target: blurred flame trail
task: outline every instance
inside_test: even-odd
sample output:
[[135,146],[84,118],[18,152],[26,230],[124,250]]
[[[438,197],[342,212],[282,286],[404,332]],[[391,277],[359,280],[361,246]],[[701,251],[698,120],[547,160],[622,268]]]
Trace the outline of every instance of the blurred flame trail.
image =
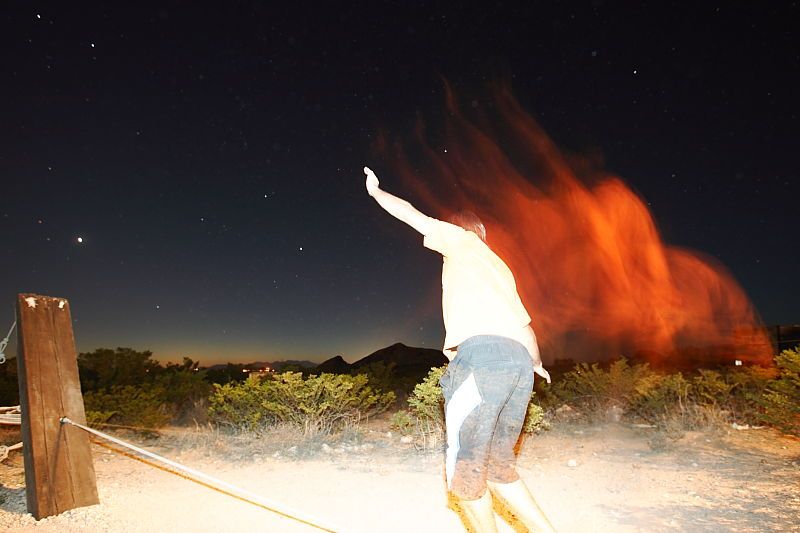
[[419,120],[413,142],[405,145],[382,137],[376,145],[425,205],[420,206],[442,218],[459,209],[471,209],[485,221],[490,246],[512,267],[547,360],[555,357],[590,358],[638,354],[648,356],[652,362],[665,362],[680,353],[685,358],[712,360],[736,358],[764,364],[771,363],[771,344],[747,296],[724,267],[699,253],[664,244],[645,204],[620,178],[595,169],[584,159],[566,158],[528,113],[524,111],[507,86],[494,86],[489,115],[464,116],[450,87],[446,87],[447,120],[437,149]]

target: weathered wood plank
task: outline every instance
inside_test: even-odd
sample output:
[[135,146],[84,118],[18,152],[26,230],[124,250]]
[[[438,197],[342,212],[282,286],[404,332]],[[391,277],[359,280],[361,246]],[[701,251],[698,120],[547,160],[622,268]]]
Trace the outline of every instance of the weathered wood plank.
[[17,304],[18,316],[20,397],[22,408],[23,455],[25,463],[26,489],[28,509],[37,519],[56,514],[77,507],[98,503],[95,475],[88,436],[72,427],[62,426],[59,419],[64,416],[85,423],[85,415],[78,374],[77,359],[69,306],[65,299],[29,294],[19,294]]

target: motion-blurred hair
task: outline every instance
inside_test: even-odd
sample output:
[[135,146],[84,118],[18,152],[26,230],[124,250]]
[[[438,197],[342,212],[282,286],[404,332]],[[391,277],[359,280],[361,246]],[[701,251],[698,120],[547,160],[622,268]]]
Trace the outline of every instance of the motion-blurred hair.
[[486,243],[486,232],[485,227],[480,218],[473,212],[467,210],[463,210],[454,214],[449,218],[449,222],[460,227],[477,235]]

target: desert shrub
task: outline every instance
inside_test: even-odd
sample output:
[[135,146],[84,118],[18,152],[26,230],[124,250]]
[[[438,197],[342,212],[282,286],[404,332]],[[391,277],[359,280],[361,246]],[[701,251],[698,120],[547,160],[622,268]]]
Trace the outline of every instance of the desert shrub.
[[263,404],[268,401],[269,391],[267,387],[262,386],[262,378],[252,373],[246,380],[240,383],[236,382],[230,382],[223,385],[213,384],[213,390],[208,400],[209,404],[209,416],[213,421],[242,430],[249,431],[257,430],[275,421],[263,408]]
[[142,428],[156,428],[165,425],[171,418],[165,402],[166,393],[162,387],[150,384],[144,384],[139,386],[126,385],[122,386],[115,386],[97,391],[88,392],[84,396],[84,403],[87,414],[87,420],[99,421]]
[[396,363],[392,362],[386,363],[382,361],[377,361],[351,370],[350,375],[357,375],[362,374],[367,376],[369,386],[376,390],[389,391],[393,390],[396,385],[395,373]]
[[543,430],[550,429],[550,425],[545,418],[545,410],[532,399],[528,406],[525,420],[523,424],[522,431],[527,434],[538,433]]
[[691,401],[699,418],[710,420],[755,424],[761,420],[763,411],[761,399],[765,393],[768,385],[777,375],[775,368],[750,367],[726,369],[718,371],[700,369],[692,379]]
[[407,401],[412,414],[419,419],[430,422],[439,427],[443,427],[444,415],[444,399],[439,382],[447,367],[444,366],[432,368],[422,382],[416,385],[413,390]]
[[776,357],[776,364],[779,370],[778,378],[769,382],[759,402],[763,407],[762,421],[776,426],[789,433],[800,435],[800,345],[794,349],[782,351],[780,355]]
[[779,370],[774,367],[766,368],[759,366],[733,368],[726,373],[725,378],[731,385],[728,406],[736,416],[752,417],[758,408],[757,399],[763,395],[769,383],[778,376]]
[[362,418],[385,411],[394,401],[395,397],[394,393],[377,391],[368,385],[369,378],[365,375],[350,376],[346,375],[328,374],[312,375],[304,379],[301,373],[287,372],[271,376],[264,382],[269,390],[268,399],[263,405],[264,409],[278,420],[303,427],[304,434],[327,433],[352,423],[356,423]]
[[264,377],[252,376],[242,384],[231,383],[221,386],[216,384],[209,401],[209,414],[214,420],[232,425],[241,429],[256,430],[277,422],[290,424],[302,428],[305,436],[310,436],[319,433],[328,433],[356,423],[361,419],[385,411],[393,402],[395,397],[393,392],[384,393],[369,386],[367,375],[357,376],[329,374],[314,375],[304,378],[301,373],[285,372]]
[[106,411],[102,412],[98,411],[86,411],[86,421],[89,426],[93,427],[102,426],[108,423],[111,418],[115,413],[112,411]]
[[603,419],[611,408],[628,411],[637,394],[636,388],[640,381],[653,373],[647,364],[638,364],[631,366],[624,357],[612,363],[606,371],[598,364],[579,363],[560,380],[546,391],[545,394],[553,394],[561,403],[567,403],[577,408],[589,419]]
[[[89,353],[80,353],[78,360],[82,388],[88,411],[94,411],[91,415],[87,413],[96,424],[111,423],[156,427],[177,418],[183,418],[205,400],[211,388],[205,380],[198,363],[186,358],[179,364],[170,363],[165,366],[151,359],[152,353],[148,351],[140,352],[127,348],[117,348],[113,350],[101,348]],[[140,415],[134,411],[139,408],[144,409]]]
[[407,410],[401,410],[394,413],[391,417],[389,423],[390,427],[404,435],[407,435],[413,432],[415,427],[415,419]]
[[199,363],[185,357],[181,364],[169,364],[155,372],[152,379],[154,384],[161,387],[165,392],[165,402],[174,420],[179,420],[197,415],[197,406],[204,406],[205,402],[211,391],[211,385],[205,379],[204,371],[199,369]]
[[732,384],[728,382],[720,372],[713,370],[699,369],[696,376],[692,378],[692,399],[696,402],[703,405],[725,405],[728,401],[732,388]]
[[692,386],[690,382],[685,379],[681,373],[671,374],[661,374],[653,372],[641,375],[634,387],[635,394],[631,398],[628,413],[652,423],[657,423],[676,416],[685,416],[688,408],[688,399]]

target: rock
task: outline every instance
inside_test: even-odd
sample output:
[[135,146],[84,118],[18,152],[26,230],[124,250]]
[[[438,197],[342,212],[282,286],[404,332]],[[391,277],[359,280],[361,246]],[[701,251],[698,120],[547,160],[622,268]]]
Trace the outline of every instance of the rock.
[[576,467],[578,466],[578,462],[574,459],[570,459],[567,463],[567,466],[573,468],[571,467]]
[[413,438],[413,437],[406,435],[407,436],[403,436],[400,438],[400,442],[405,444],[412,443],[414,439]]

